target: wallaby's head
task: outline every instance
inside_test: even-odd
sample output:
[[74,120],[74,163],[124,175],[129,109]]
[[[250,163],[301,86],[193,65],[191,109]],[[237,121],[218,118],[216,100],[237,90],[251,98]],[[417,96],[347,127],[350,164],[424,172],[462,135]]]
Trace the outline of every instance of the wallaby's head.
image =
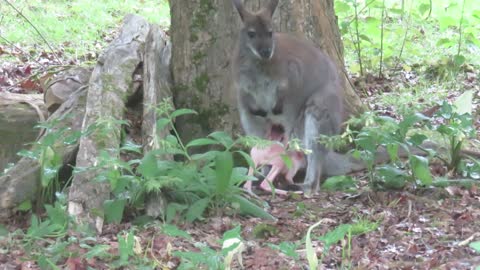
[[272,17],[278,4],[278,0],[270,0],[268,5],[256,13],[252,13],[246,10],[242,2],[244,0],[232,0],[243,22],[243,27],[240,33],[242,45],[246,46],[256,58],[263,60],[267,60],[271,59],[274,53],[275,47],[273,36],[273,32]]

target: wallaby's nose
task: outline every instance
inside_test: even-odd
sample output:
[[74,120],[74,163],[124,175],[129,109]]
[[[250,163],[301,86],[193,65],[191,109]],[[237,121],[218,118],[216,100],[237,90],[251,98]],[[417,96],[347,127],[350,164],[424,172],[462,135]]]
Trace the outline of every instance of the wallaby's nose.
[[270,58],[272,52],[271,48],[263,48],[265,49],[261,49],[259,52],[262,58],[266,59]]

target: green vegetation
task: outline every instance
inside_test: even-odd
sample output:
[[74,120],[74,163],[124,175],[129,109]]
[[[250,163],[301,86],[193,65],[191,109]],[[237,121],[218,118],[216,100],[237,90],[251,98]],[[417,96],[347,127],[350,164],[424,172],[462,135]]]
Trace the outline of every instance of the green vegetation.
[[47,50],[47,46],[38,34],[32,27],[32,23],[55,49],[64,48],[67,55],[75,57],[86,53],[99,51],[98,44],[102,47],[110,42],[105,38],[110,38],[112,31],[116,31],[124,16],[129,13],[141,15],[151,22],[159,24],[166,28],[170,25],[168,0],[147,0],[141,1],[131,0],[123,1],[107,0],[103,1],[87,0],[60,1],[24,0],[8,1],[25,16],[31,23],[31,25],[9,5],[3,2],[0,6],[0,13],[3,17],[0,23],[1,33],[0,44],[4,44],[6,39],[12,43],[22,45],[31,45],[35,44]]

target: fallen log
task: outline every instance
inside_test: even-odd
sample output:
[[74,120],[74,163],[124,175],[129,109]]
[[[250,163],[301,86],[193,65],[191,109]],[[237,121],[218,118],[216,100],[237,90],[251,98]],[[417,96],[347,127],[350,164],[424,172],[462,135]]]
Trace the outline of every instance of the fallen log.
[[[121,135],[127,109],[141,108],[141,142],[145,152],[158,148],[158,140],[168,134],[169,130],[160,130],[156,127],[157,117],[155,107],[163,100],[170,97],[170,45],[164,33],[157,26],[151,25],[139,16],[126,15],[119,36],[109,45],[100,57],[92,73],[87,76],[79,71],[66,72],[65,76],[51,81],[45,94],[45,102],[52,113],[47,122],[56,124],[44,133],[36,145],[41,145],[44,138],[53,132],[64,132],[62,138],[77,134],[82,134],[78,141],[66,143],[61,139],[48,148],[62,158],[63,166],[59,171],[69,171],[64,177],[69,178],[73,167],[78,168],[73,176],[72,184],[69,189],[68,211],[80,222],[92,225],[100,232],[103,224],[103,215],[102,210],[104,201],[110,198],[110,187],[106,182],[100,183],[94,180],[102,171],[97,167],[101,154],[106,151],[111,157],[118,157],[120,153]],[[19,204],[27,200],[35,200],[40,189],[42,166],[38,158],[24,157],[4,175],[0,177],[0,219],[9,217]],[[160,216],[166,204],[161,194],[152,194],[148,196],[147,213],[153,216]]]
[[29,148],[29,144],[35,141],[41,131],[40,129],[35,129],[34,126],[40,121],[44,121],[47,115],[42,96],[41,94],[17,94],[6,92],[0,92],[0,173],[7,167],[9,163],[16,163],[20,158],[17,154],[18,151]]

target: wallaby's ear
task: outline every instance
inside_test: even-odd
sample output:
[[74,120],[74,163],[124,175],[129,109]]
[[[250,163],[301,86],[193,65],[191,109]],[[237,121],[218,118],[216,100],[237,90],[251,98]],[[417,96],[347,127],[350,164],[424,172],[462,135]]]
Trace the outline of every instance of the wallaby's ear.
[[244,0],[232,0],[232,1],[240,16],[243,22],[245,16],[246,16],[248,12],[245,9],[242,2]]
[[279,0],[271,0],[269,4],[268,4],[266,8],[270,12],[270,16],[274,16],[273,15],[277,7]]

